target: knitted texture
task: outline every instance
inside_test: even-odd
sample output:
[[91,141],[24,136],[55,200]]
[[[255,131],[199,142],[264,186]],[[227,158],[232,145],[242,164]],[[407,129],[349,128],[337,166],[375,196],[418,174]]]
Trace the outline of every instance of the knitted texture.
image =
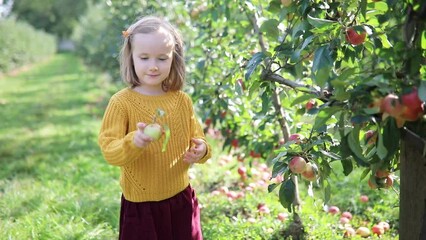
[[[170,91],[163,95],[157,96],[151,96],[143,95],[130,88],[124,88],[112,96],[106,109],[101,126],[98,141],[103,155],[107,163],[121,167],[120,183],[124,197],[129,201],[135,202],[158,201],[172,197],[186,188],[189,183],[188,170],[190,165],[183,161],[184,153],[191,147],[191,138],[199,138],[206,141],[202,128],[195,115],[190,97],[182,91]],[[157,123],[169,125],[171,135],[165,152],[161,151],[165,135],[158,140],[151,142],[147,147],[139,148],[133,144],[133,137],[137,128],[137,122],[151,123],[158,108],[164,109],[166,115],[157,119]],[[207,154],[197,163],[203,163],[211,157],[211,148],[207,143],[208,149]]]

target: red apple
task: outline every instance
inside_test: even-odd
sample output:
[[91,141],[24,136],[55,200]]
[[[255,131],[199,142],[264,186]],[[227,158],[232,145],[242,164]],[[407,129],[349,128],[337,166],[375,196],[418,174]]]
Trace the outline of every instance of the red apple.
[[380,225],[383,227],[384,231],[386,231],[390,229],[390,227],[389,223],[385,222],[386,221],[382,221],[377,224]]
[[361,195],[360,197],[360,201],[365,203],[366,202],[370,201],[369,200],[368,196],[364,195]]
[[241,176],[245,176],[247,171],[247,170],[244,166],[240,166],[237,171],[239,172],[237,173]]
[[403,112],[401,114],[401,118],[402,118],[407,121],[415,121],[420,118],[423,114],[424,111],[423,108],[420,108],[414,109],[407,106],[404,106]]
[[351,27],[346,30],[346,34],[345,35],[346,39],[349,43],[353,45],[357,45],[362,44],[365,40],[366,36],[366,32],[365,30],[359,33],[353,28]]
[[340,209],[336,206],[330,206],[328,209],[328,213],[332,214],[332,215],[336,214],[340,212]]
[[403,104],[413,109],[422,108],[423,103],[419,97],[418,95],[418,91],[416,87],[414,87],[410,93],[405,94],[401,96],[401,100]]
[[317,177],[318,171],[318,167],[310,162],[309,161],[306,165],[305,171],[301,174],[303,178],[309,181],[315,181]]
[[416,87],[414,87],[410,93],[405,94],[401,96],[401,101],[405,108],[401,115],[402,117],[408,121],[415,121],[424,114],[424,104],[421,100],[418,95],[418,91]]
[[365,134],[365,139],[367,143],[367,144],[372,145],[370,144],[375,144],[377,140],[377,135],[376,131],[372,130],[368,130]]
[[376,182],[376,177],[373,175],[369,178],[368,183],[369,187],[372,189],[377,189],[379,187],[377,181]]
[[286,221],[284,220],[288,219],[288,214],[286,213],[278,213],[277,218],[278,219],[281,221]]
[[144,129],[144,134],[150,137],[154,140],[158,140],[161,136],[162,132],[162,129],[160,125],[156,123],[151,123],[153,124],[148,124]]
[[349,238],[355,236],[356,234],[355,230],[351,227],[346,227],[345,229],[344,236],[345,238]]
[[254,158],[260,158],[261,156],[261,154],[256,152],[252,150],[251,152],[250,150],[250,156]]
[[388,176],[389,176],[390,172],[388,170],[382,169],[378,169],[375,174],[376,177],[380,178],[384,178]]
[[380,236],[384,234],[384,229],[382,225],[376,224],[374,226],[373,224],[371,231],[374,232],[372,233],[377,235]]
[[305,159],[299,156],[296,156],[292,158],[289,164],[289,166],[290,170],[294,173],[300,173],[304,172],[306,167],[306,163]]
[[205,124],[207,127],[210,126],[211,122],[212,124],[212,119],[210,118],[206,118],[205,123]]
[[352,214],[350,212],[346,211],[344,212],[343,212],[341,216],[344,217],[348,218],[349,220],[352,219]]
[[264,214],[268,214],[270,213],[270,209],[263,203],[259,203],[261,204],[258,204],[257,208],[259,213]]
[[388,94],[383,100],[380,107],[382,111],[382,112],[386,113],[390,116],[395,117],[395,118],[400,117],[404,109],[404,107],[399,100],[399,98],[397,95],[393,94]]
[[346,224],[350,222],[350,221],[351,220],[346,217],[340,217],[339,223],[340,222],[342,224]]
[[304,138],[303,135],[296,133],[295,134],[291,134],[289,137],[289,141],[295,141],[296,143],[300,143],[303,138]]
[[383,187],[387,188],[391,188],[393,186],[394,180],[393,176],[390,175],[386,177],[385,186]]
[[231,142],[231,146],[234,146],[232,147],[237,148],[239,144],[239,143],[238,139],[233,139]]
[[371,234],[369,229],[366,227],[360,227],[356,230],[356,234],[361,236],[362,237],[367,237],[371,235],[369,234]]
[[316,101],[314,99],[310,99],[305,105],[305,108],[308,110],[312,109],[316,104]]

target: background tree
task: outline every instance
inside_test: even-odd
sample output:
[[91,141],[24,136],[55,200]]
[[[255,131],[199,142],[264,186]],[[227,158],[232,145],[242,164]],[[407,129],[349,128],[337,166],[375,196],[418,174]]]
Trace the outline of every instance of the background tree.
[[15,0],[13,5],[12,12],[20,20],[25,21],[37,28],[42,29],[49,33],[53,34],[60,38],[68,38],[72,33],[75,26],[78,22],[79,17],[85,13],[87,7],[91,0],[78,1],[68,0],[42,0],[38,1],[24,0]]

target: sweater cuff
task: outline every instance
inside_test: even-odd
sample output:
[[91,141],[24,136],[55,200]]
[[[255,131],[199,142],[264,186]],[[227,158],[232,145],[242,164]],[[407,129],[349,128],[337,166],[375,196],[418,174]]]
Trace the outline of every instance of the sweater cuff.
[[206,162],[207,160],[211,158],[211,149],[210,145],[206,142],[207,141],[203,139],[199,139],[202,140],[206,145],[207,149],[206,153],[201,159],[196,162],[197,163],[202,164]]

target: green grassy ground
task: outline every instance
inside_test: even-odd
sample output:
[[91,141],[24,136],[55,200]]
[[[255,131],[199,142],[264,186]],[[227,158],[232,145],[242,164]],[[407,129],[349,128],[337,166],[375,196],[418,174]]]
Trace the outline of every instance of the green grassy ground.
[[[102,158],[96,142],[100,121],[109,96],[118,88],[108,83],[103,76],[84,67],[80,60],[71,55],[62,54],[15,76],[8,76],[0,78],[0,239],[117,239],[117,233],[120,193],[118,181],[119,169],[108,165]],[[279,203],[275,193],[267,193],[268,169],[262,170],[265,165],[238,161],[221,152],[218,140],[210,139],[214,149],[214,158],[204,165],[196,165],[191,169],[192,183],[196,189],[202,207],[202,222],[205,239],[270,239],[280,234],[280,230],[288,226],[289,220],[279,221],[276,215],[281,212],[288,213]],[[380,220],[388,220],[392,228],[381,239],[397,239],[398,213],[398,196],[392,191],[381,192],[369,190],[365,181],[359,182],[360,172],[349,178],[343,178],[337,174],[332,182],[333,186],[332,204],[340,207],[341,211],[349,210],[355,215],[351,223],[355,227],[363,225],[369,226]],[[339,216],[327,214],[323,211],[321,200],[317,198],[321,193],[314,189],[315,197],[308,197],[306,186],[302,185],[301,192],[304,205],[301,215],[310,239],[341,239],[345,227],[339,223]],[[237,173],[238,165],[246,165],[250,176],[244,183]],[[367,194],[370,198],[369,203],[360,203],[358,199],[361,194]],[[258,204],[265,204],[270,210],[262,213],[258,211]],[[236,193],[241,197],[231,200]]]
[[45,64],[41,64],[17,76],[0,79],[0,117],[0,197],[0,239],[110,239],[114,237],[117,218],[119,192],[117,181],[117,170],[105,164],[101,158],[96,143],[96,136],[103,105],[107,96],[102,86],[103,82],[99,75],[93,74],[81,64],[79,60],[69,55],[59,55]]

